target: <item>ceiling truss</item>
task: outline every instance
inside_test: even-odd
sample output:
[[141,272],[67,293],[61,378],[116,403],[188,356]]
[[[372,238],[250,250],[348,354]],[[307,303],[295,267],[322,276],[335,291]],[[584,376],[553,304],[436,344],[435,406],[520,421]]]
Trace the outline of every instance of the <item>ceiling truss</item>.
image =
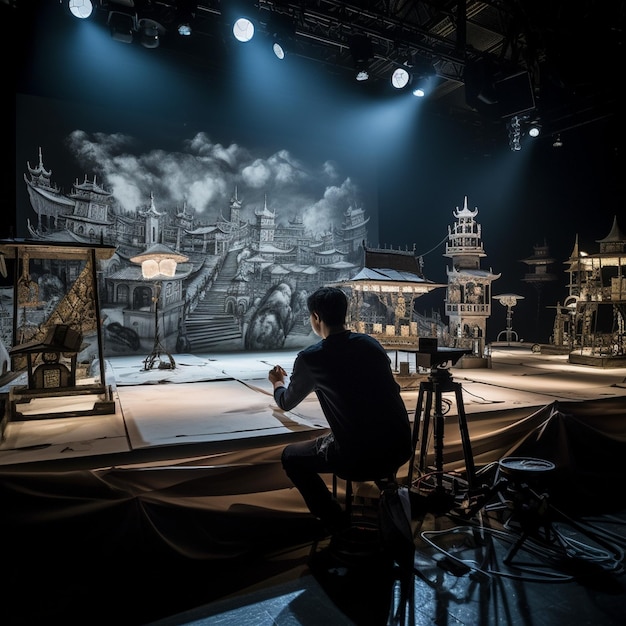
[[[589,96],[582,96],[576,85],[568,86],[566,80],[554,75],[554,59],[567,40],[558,30],[560,25],[576,32],[579,22],[591,19],[582,12],[576,13],[567,0],[547,3],[555,9],[540,8],[541,2],[485,0],[353,0],[349,3],[332,0],[244,0],[254,7],[260,31],[268,36],[272,14],[289,15],[295,25],[294,54],[324,65],[334,73],[354,74],[354,62],[350,48],[351,38],[356,35],[367,35],[372,45],[369,73],[377,81],[388,81],[394,69],[402,65],[417,66],[428,63],[436,70],[437,84],[432,98],[448,109],[472,117],[477,124],[485,110],[468,100],[464,88],[470,75],[468,68],[477,65],[487,67],[485,80],[496,82],[520,72],[527,72],[537,104],[537,114],[543,114],[545,124],[555,133],[611,115],[615,109],[616,91],[597,84]],[[166,32],[174,31],[181,7],[191,1],[195,15],[194,32],[205,39],[217,40],[224,48],[228,7],[234,0],[97,0],[101,15],[120,8],[152,15],[163,24]],[[624,1],[612,4],[616,25],[610,19],[597,19],[610,35],[598,34],[598,40],[614,39],[615,47],[623,44]],[[551,92],[545,86],[547,80],[560,84],[559,100],[550,100],[543,95]],[[613,48],[603,49],[589,50],[590,57],[610,54]],[[217,54],[212,62],[224,65],[222,56]],[[594,4],[593,0],[587,0],[581,4]]]

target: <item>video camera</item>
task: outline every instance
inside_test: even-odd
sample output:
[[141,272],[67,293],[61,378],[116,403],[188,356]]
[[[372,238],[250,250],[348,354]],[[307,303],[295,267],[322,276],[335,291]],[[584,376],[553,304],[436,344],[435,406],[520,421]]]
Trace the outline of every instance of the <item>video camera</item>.
[[464,354],[471,354],[472,350],[468,349],[443,347],[439,347],[437,338],[418,338],[418,350],[416,354],[416,361],[418,366],[425,368],[438,368],[454,366]]

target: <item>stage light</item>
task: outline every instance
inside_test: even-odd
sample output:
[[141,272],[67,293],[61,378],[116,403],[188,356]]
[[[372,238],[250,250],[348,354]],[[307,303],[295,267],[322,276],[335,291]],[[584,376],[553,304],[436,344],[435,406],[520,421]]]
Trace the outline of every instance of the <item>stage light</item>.
[[431,76],[423,76],[417,79],[413,78],[414,87],[412,92],[414,96],[419,97],[424,97],[431,91],[432,87],[432,80]]
[[552,145],[555,148],[559,148],[563,146],[563,144],[560,137],[560,133],[555,136],[555,138]]
[[138,24],[138,28],[140,35],[140,43],[147,48],[156,48],[160,45],[160,40],[159,36],[160,32],[164,30],[162,26],[157,22],[151,19],[144,18],[139,20]]
[[137,22],[135,14],[127,13],[120,11],[110,11],[108,17],[108,23],[110,30],[111,36],[114,40],[125,43],[132,43],[137,27]]
[[404,67],[400,67],[395,69],[392,75],[391,79],[391,83],[394,88],[399,89],[403,89],[409,84],[411,77],[408,70]]
[[195,0],[179,0],[177,5],[179,9],[178,14],[178,22],[177,31],[180,36],[187,37],[192,35],[192,23],[195,18],[196,3]]
[[237,40],[243,43],[248,42],[254,37],[255,28],[253,22],[249,19],[245,17],[241,17],[236,19],[233,26],[233,34]]
[[539,122],[538,121],[534,121],[530,124],[528,132],[529,136],[535,138],[539,136],[541,132],[541,126]]
[[272,48],[275,55],[278,59],[284,59],[287,53],[291,50],[295,35],[295,23],[290,15],[273,12],[271,13],[268,25],[268,32],[270,32],[272,40]]
[[366,35],[358,34],[352,37],[350,41],[350,49],[356,72],[355,79],[360,82],[369,80],[369,64],[372,57],[372,44],[370,39]]
[[69,0],[68,7],[72,15],[80,19],[85,19],[91,16],[93,10],[93,6],[91,0]]
[[412,92],[414,96],[422,98],[429,94],[432,91],[436,75],[437,75],[433,59],[415,55],[412,60],[411,83],[413,88]]

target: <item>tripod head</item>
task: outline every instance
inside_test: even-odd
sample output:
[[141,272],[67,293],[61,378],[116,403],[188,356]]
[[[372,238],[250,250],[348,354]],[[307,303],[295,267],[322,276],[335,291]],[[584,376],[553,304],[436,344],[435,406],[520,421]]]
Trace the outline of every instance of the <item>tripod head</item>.
[[432,375],[439,375],[445,371],[449,375],[447,368],[454,366],[464,354],[471,354],[471,349],[467,349],[443,347],[438,347],[436,338],[420,338],[416,355],[417,365],[430,369]]

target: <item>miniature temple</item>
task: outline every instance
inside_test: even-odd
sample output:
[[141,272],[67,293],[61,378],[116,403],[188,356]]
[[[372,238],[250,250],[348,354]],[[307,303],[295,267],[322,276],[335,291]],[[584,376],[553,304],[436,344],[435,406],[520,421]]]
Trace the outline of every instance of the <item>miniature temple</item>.
[[419,297],[445,285],[432,282],[424,277],[419,260],[412,251],[367,248],[364,243],[364,267],[353,277],[338,284],[338,286],[349,288],[351,294],[349,312],[351,324],[355,330],[369,334],[375,337],[386,347],[393,349],[417,347],[419,335],[419,325],[414,312],[414,302]]

